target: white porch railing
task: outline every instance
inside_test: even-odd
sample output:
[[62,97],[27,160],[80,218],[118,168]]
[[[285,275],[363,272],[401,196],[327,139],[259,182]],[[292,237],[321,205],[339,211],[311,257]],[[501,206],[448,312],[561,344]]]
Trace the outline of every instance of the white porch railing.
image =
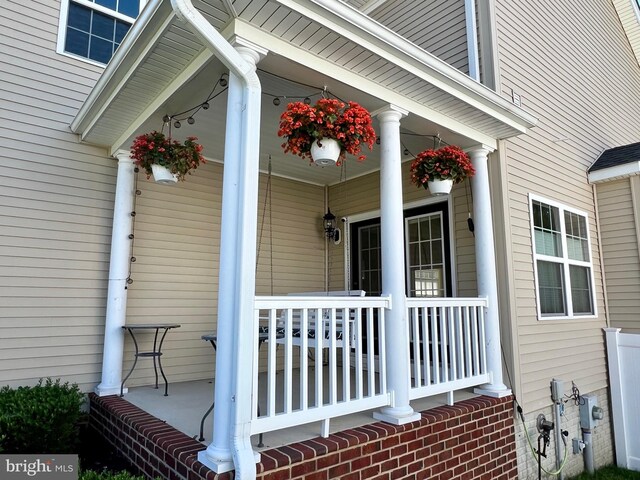
[[480,298],[407,298],[411,367],[411,381],[410,399],[416,399],[488,383],[490,379],[487,364],[484,317],[484,310],[487,306],[487,300]]
[[[386,356],[394,354],[385,350],[385,309],[390,307],[388,297],[304,297],[283,296],[279,297],[255,297],[255,324],[260,333],[258,354],[254,356],[254,382],[252,435],[389,405],[392,396],[387,387]],[[407,298],[409,356],[411,364],[410,398],[415,399],[484,384],[490,382],[485,343],[484,311],[488,300],[475,298]],[[258,410],[258,396],[262,399],[262,409]]]
[[[389,308],[389,299],[380,297],[255,297],[255,321],[263,336],[262,346],[254,357],[254,392],[266,389],[266,410],[258,411],[258,395],[254,394],[254,417],[252,421],[251,434],[261,433],[388,405],[390,400],[387,389],[384,346],[385,308]],[[258,371],[266,376],[265,385],[258,385]],[[365,353],[379,351],[378,357]]]

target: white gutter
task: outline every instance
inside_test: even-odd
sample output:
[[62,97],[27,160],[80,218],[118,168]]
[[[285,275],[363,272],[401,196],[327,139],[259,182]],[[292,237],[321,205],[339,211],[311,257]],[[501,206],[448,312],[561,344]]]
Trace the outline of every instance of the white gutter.
[[[241,366],[246,368],[248,355],[255,347],[253,321],[255,290],[255,267],[258,164],[261,97],[261,85],[253,64],[247,61],[195,8],[190,0],[171,0],[171,4],[177,16],[188,24],[191,29],[230,71],[225,150],[225,169],[223,187],[222,231],[220,253],[220,281],[218,307],[218,341],[215,398],[216,403],[214,440],[207,450],[199,454],[198,459],[208,466],[216,465],[216,460],[229,460],[224,458],[229,441],[237,480],[256,479],[256,460],[250,441],[252,410],[252,395],[253,379],[241,374]],[[253,366],[253,359],[249,357],[249,365]]]

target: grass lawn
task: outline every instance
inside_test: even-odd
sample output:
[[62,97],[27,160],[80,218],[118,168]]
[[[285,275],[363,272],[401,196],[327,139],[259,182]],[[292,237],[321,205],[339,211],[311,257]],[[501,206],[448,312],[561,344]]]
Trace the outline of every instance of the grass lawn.
[[625,480],[629,479],[634,480],[640,480],[640,472],[632,471],[623,469],[613,466],[608,466],[598,470],[592,475],[585,473],[571,479],[572,480],[585,480],[589,479],[608,480]]

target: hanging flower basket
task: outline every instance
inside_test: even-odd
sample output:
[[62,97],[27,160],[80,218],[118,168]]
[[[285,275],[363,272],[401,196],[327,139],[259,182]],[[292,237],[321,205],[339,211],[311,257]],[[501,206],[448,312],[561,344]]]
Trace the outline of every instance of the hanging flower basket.
[[[289,103],[286,110],[281,114],[278,136],[287,138],[282,145],[285,153],[292,153],[322,166],[341,163],[345,158],[347,153],[358,157],[359,162],[367,158],[362,153],[362,146],[366,145],[371,150],[376,140],[376,135],[372,125],[370,113],[366,109],[355,102],[350,102],[346,105],[337,99],[328,99],[322,98],[314,105],[309,105],[302,102]],[[339,152],[334,162],[328,154],[324,152],[314,158],[315,149],[328,148],[328,140],[334,140],[338,146],[329,147]]]
[[[207,162],[202,155],[202,145],[196,143],[197,137],[188,137],[182,144],[177,141],[166,138],[162,132],[153,131],[136,137],[131,147],[130,152],[135,164],[145,170],[148,179],[153,174],[156,183],[170,184],[175,183],[179,180],[183,181],[188,173]],[[157,167],[163,167],[169,173],[163,171]]]
[[436,150],[430,149],[418,154],[410,166],[410,174],[411,182],[417,186],[427,189],[434,195],[444,195],[449,194],[453,185],[457,184],[474,175],[475,171],[471,163],[469,156],[460,148],[456,146],[446,146]]

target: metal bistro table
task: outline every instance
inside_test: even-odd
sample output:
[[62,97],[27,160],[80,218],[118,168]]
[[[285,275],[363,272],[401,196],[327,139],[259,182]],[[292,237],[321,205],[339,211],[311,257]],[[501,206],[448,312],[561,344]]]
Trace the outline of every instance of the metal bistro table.
[[[269,340],[269,332],[267,327],[259,327],[258,338],[258,353],[261,345],[265,342]],[[203,433],[204,429],[204,423],[209,414],[212,412],[215,406],[215,400],[202,417],[200,424],[200,435],[198,439],[200,442],[205,440]],[[214,334],[201,335],[202,340],[210,342],[214,350],[217,351],[217,336]],[[284,329],[280,328],[277,328],[275,337],[276,339],[284,337]],[[258,447],[263,447],[263,434],[260,432]],[[258,417],[260,414],[260,408],[258,404]]]
[[[161,363],[162,349],[163,342],[169,330],[180,327],[180,324],[172,323],[157,323],[155,324],[128,324],[121,327],[125,330],[128,331],[133,341],[135,347],[134,362],[129,372],[123,380],[121,386],[120,396],[122,397],[125,383],[135,369],[139,357],[149,357],[153,358],[153,362],[155,377],[155,388],[158,389],[158,366],[165,383],[165,391],[164,396],[168,396],[168,382]],[[150,351],[140,351],[134,331],[155,330],[153,349]],[[161,329],[163,332],[159,342],[158,337]]]

